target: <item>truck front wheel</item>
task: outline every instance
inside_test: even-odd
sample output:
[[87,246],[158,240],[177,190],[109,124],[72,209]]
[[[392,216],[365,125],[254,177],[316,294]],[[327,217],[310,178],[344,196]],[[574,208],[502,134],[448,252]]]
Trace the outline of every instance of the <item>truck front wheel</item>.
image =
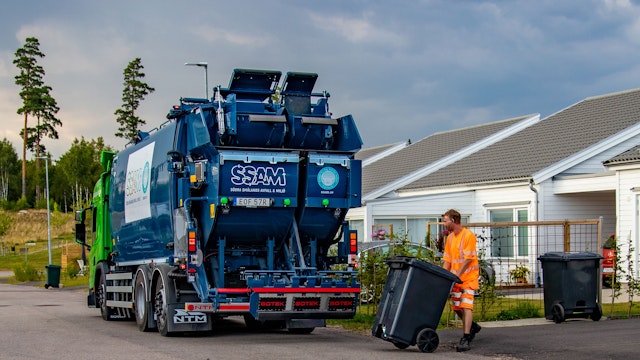
[[102,318],[107,321],[111,320],[113,309],[107,307],[106,276],[108,269],[103,262],[99,265],[101,269],[98,284],[96,287],[96,295],[95,293],[96,300],[96,304],[100,309]]

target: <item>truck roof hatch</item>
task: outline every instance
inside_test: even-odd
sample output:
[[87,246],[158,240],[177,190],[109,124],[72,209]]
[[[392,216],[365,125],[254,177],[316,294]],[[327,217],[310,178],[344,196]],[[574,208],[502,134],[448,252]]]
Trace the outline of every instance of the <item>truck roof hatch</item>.
[[316,73],[288,72],[284,78],[283,85],[281,93],[285,95],[310,96],[313,90],[316,81],[318,76]]
[[263,101],[276,92],[280,79],[281,71],[262,70],[242,69],[234,69],[229,85],[229,89],[221,89],[222,96],[226,96],[230,93],[235,93],[238,100],[252,100]]

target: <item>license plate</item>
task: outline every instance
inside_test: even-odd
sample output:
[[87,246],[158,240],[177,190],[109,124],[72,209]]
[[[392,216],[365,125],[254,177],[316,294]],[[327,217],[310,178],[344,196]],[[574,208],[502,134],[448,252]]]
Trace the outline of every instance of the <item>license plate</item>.
[[603,271],[603,273],[613,273],[614,271],[614,269],[612,268],[604,268]]
[[272,200],[271,198],[248,198],[240,197],[234,199],[234,205],[236,206],[247,207],[267,207],[271,206]]

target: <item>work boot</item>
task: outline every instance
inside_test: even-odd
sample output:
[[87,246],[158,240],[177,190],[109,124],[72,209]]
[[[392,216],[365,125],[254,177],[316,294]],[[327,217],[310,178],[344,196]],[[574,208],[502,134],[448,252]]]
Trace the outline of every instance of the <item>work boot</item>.
[[470,350],[470,342],[469,335],[465,334],[460,340],[459,344],[456,346],[456,350],[457,352],[461,352]]
[[469,340],[471,341],[474,339],[476,334],[480,332],[482,328],[478,323],[474,322],[472,322],[472,324],[470,332],[470,336]]

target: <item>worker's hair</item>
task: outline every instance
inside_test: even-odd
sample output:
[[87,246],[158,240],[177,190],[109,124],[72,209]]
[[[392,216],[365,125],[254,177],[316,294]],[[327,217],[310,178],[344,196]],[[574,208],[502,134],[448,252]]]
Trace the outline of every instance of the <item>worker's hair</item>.
[[454,222],[454,223],[459,224],[461,223],[461,214],[457,211],[453,209],[450,209],[442,215],[442,217],[446,216]]

